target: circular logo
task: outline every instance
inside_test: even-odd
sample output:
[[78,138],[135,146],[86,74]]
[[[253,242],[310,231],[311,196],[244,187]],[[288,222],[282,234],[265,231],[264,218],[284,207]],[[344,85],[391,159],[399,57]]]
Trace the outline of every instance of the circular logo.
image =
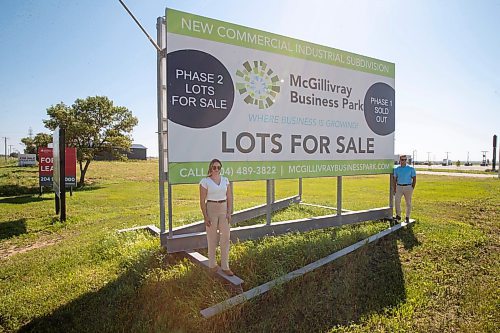
[[385,83],[378,82],[372,85],[367,92],[364,99],[364,113],[367,124],[374,133],[384,136],[394,132],[395,128],[395,92],[393,88]]
[[262,61],[246,61],[236,73],[238,80],[236,84],[236,88],[247,104],[257,105],[259,109],[265,109],[274,104],[276,97],[280,91],[280,79],[266,63]]
[[221,122],[229,115],[234,101],[234,89],[233,82],[229,73],[223,64],[215,57],[207,53],[196,50],[180,50],[172,52],[167,55],[167,81],[168,85],[167,92],[168,119],[178,124],[192,128],[208,128]]

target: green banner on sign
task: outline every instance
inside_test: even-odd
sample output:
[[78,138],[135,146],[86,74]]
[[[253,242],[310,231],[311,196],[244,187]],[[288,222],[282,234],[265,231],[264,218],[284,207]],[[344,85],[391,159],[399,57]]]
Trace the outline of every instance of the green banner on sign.
[[167,9],[166,13],[168,32],[203,39],[264,51],[346,68],[369,73],[386,76],[391,78],[395,78],[395,65],[392,63],[361,55],[304,41],[283,36],[247,27],[175,10]]
[[[347,161],[273,161],[263,162],[233,161],[223,162],[223,166],[221,174],[233,181],[248,180],[284,179],[307,178],[352,175],[375,174],[383,174],[392,173],[394,164],[392,160],[349,160]],[[187,184],[198,183],[203,177],[207,176],[208,166],[208,162],[184,162],[182,163],[169,163],[169,170],[168,181],[172,184]]]

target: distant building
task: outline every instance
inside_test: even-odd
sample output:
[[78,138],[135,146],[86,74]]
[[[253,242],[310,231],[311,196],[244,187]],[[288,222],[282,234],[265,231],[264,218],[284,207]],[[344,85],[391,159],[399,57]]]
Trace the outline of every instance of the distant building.
[[130,150],[129,154],[128,152],[127,155],[128,159],[142,160],[146,160],[147,158],[147,148],[144,146],[140,144],[132,144]]
[[[129,152],[123,152],[120,154],[125,155],[126,155],[128,159],[133,160],[146,160],[147,158],[147,148],[144,146],[140,144],[132,144]],[[117,160],[117,158],[113,156],[114,155],[109,152],[104,152],[96,155],[94,159],[100,161],[106,161]]]

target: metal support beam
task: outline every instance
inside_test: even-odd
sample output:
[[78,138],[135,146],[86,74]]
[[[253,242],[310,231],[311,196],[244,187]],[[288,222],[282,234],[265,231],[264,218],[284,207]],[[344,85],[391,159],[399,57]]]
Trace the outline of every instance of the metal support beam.
[[[303,205],[315,207],[329,209],[337,211],[338,209],[337,207],[333,207],[321,205],[314,204],[301,202],[298,204]],[[352,212],[352,210],[341,209],[342,212]]]
[[[239,304],[243,303],[255,297],[265,293],[275,287],[283,284],[295,278],[303,275],[329,263],[362,247],[379,239],[407,225],[407,223],[402,223],[389,228],[338,251],[333,253],[328,256],[278,278],[256,287],[245,292],[213,306],[200,311],[201,315],[206,318],[208,318]],[[410,220],[411,224],[415,220]]]
[[148,231],[154,236],[159,236],[161,232],[159,228],[153,225],[144,225],[146,226],[141,226],[124,229],[118,230],[117,233],[122,233],[126,232],[142,230],[146,229]]
[[231,204],[230,211],[233,212],[234,212],[234,182],[230,181],[230,183],[229,184],[232,196]]
[[156,43],[142,26],[140,23],[133,14],[128,8],[122,0],[119,0],[119,1],[124,8],[143,32],[152,44],[157,50],[157,51],[161,51],[161,50],[160,46]]
[[272,191],[271,202],[274,203],[276,198],[276,190],[275,179],[272,179],[271,182],[271,187]]
[[266,180],[266,225],[271,225],[272,209],[272,180],[268,180],[270,179]]
[[[267,211],[267,207],[266,203],[261,205],[235,212],[232,217],[232,223],[233,225],[253,218],[265,215]],[[172,229],[174,235],[205,231],[204,221],[198,221],[193,223],[177,227]],[[292,196],[294,197],[285,198],[278,201],[272,204],[272,212],[280,210],[290,206],[292,204],[301,202],[299,196]]]
[[[177,235],[197,233],[205,231],[205,226],[204,221],[198,221],[193,223],[175,228],[172,229],[172,236],[167,232],[162,232],[161,241],[162,246],[166,247],[167,238]],[[258,206],[239,211],[234,213],[232,219],[232,224],[236,224],[240,222],[245,221],[257,217],[265,215],[267,211],[267,204],[263,204]],[[290,206],[291,204],[300,202],[299,196],[295,196],[280,200],[276,202],[272,205],[272,212],[277,211],[285,208]]]
[[[375,209],[351,212],[348,212],[342,215],[330,215],[280,222],[276,222],[270,225],[266,224],[262,224],[233,228],[231,230],[231,240],[235,242],[253,239],[258,239],[268,235],[278,235],[290,232],[297,231],[301,232],[330,227],[356,223],[364,221],[384,219],[390,217],[392,213],[390,207],[384,207]],[[160,234],[162,246],[166,247],[169,253],[205,248],[207,247],[206,232],[201,231],[185,234],[174,235],[170,238],[166,233]]]
[[163,126],[164,102],[163,93],[164,95],[163,82],[163,74],[166,68],[164,68],[165,64],[165,57],[161,51],[163,46],[164,34],[164,20],[162,17],[158,17],[156,26],[157,30],[157,43],[158,41],[157,50],[158,48],[157,57],[157,106],[158,128],[158,138],[159,160],[159,167],[158,171],[159,177],[159,195],[160,217],[160,228],[162,233],[165,232],[165,181],[166,183],[164,160],[163,134],[164,130]]
[[[186,254],[190,260],[199,265],[203,267],[208,269],[208,263],[209,259],[201,254],[197,252],[193,251],[187,251]],[[235,275],[231,276],[229,276],[225,275],[220,267],[219,267],[217,272],[215,273],[218,278],[223,279],[223,280],[228,282],[235,286],[241,286],[244,282],[245,281]]]
[[392,174],[390,174],[389,177],[389,206],[392,210],[394,206],[394,178]]
[[342,214],[342,176],[337,176],[337,215],[340,217]]
[[169,233],[169,237],[172,237],[173,235],[173,220],[172,195],[172,187],[170,183],[169,182],[167,186],[168,192],[168,221]]

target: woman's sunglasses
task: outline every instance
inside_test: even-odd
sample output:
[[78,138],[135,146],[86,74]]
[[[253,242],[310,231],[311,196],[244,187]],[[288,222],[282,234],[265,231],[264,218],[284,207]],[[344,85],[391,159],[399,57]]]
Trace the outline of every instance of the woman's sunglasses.
[[220,170],[221,168],[220,164],[219,166],[213,165],[212,168],[212,170]]

